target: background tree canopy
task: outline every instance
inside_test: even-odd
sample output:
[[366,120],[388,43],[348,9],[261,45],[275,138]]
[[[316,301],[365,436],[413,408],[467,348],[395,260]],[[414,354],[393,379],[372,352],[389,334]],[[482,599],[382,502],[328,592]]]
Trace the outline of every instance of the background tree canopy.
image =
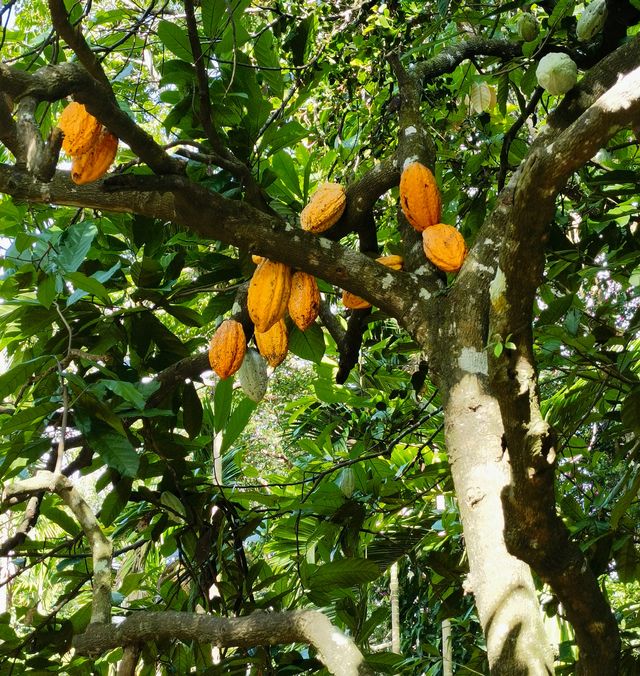
[[[450,674],[526,674],[637,674],[640,670],[638,493],[640,489],[638,155],[640,108],[640,4],[635,0],[551,0],[534,4],[454,1],[337,3],[239,0],[130,1],[10,0],[0,10],[0,228],[2,263],[0,282],[0,474],[4,487],[0,528],[0,673],[129,674]],[[221,379],[209,370],[208,342],[225,319],[241,321],[250,350],[256,345],[246,292],[256,267],[252,254],[316,276],[322,298],[318,320],[303,332],[287,317],[288,358],[270,373],[267,396],[250,398],[238,375]],[[425,258],[421,239],[399,206],[401,172],[416,160],[432,169],[442,198],[441,220],[462,232],[469,251],[459,274],[443,272]],[[58,120],[73,99],[120,141],[109,173],[85,184],[74,183]],[[346,209],[337,222],[320,235],[300,229],[300,213],[320,185],[329,181],[346,188]],[[554,73],[552,85],[535,74],[543,57],[556,52],[571,57],[578,74]],[[363,299],[369,307],[349,311],[342,303],[342,289]],[[375,258],[402,255],[403,270],[384,267]],[[397,579],[400,614],[392,616]]]

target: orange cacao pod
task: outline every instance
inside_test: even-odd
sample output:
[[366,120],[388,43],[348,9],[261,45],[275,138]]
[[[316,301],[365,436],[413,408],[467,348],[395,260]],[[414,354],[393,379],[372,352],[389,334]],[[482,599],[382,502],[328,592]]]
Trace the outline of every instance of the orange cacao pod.
[[288,332],[284,320],[281,319],[265,332],[256,331],[254,335],[257,347],[260,353],[265,359],[269,365],[275,368],[285,359],[288,349]]
[[102,177],[107,171],[115,159],[118,145],[118,138],[109,132],[103,127],[97,140],[91,147],[88,152],[73,158],[72,164],[71,175],[72,180],[77,184],[85,184],[96,180]]
[[247,309],[257,331],[264,333],[285,315],[290,294],[292,273],[290,267],[282,263],[265,259],[254,271],[249,287],[247,301]]
[[235,320],[229,319],[222,322],[211,339],[208,354],[211,367],[221,379],[225,379],[234,374],[241,367],[246,351],[246,340],[242,324]]
[[86,110],[85,105],[72,101],[63,111],[58,121],[57,125],[62,131],[64,135],[62,145],[63,150],[69,155],[73,157],[87,153],[98,139],[102,126],[100,122]]
[[399,186],[400,194],[400,202],[402,210],[409,223],[419,232],[439,222],[441,217],[441,199],[439,190],[432,172],[425,166],[417,161],[406,166],[402,173]]
[[446,272],[457,272],[463,264],[467,251],[466,245],[463,237],[457,229],[447,224],[439,223],[431,227],[425,229],[422,234],[423,240],[423,247],[426,257],[437,267]]
[[[350,292],[343,291],[342,302],[345,307],[349,309],[366,309],[372,305],[367,301]],[[402,270],[403,266],[403,257],[396,255],[390,255],[377,258],[376,261],[392,269],[398,270]]]
[[346,195],[343,187],[336,183],[324,183],[317,188],[309,202],[301,212],[300,219],[302,229],[314,233],[321,233],[332,227],[341,217],[346,207]]
[[305,331],[309,326],[313,324],[318,315],[320,306],[320,295],[317,283],[314,276],[304,272],[298,271],[293,274],[292,279],[291,291],[288,302],[288,311],[291,318],[295,324],[301,331]]

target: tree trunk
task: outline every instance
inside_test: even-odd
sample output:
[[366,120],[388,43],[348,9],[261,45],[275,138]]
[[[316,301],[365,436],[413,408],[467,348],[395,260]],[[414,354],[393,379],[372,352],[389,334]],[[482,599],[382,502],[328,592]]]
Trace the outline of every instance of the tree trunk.
[[510,484],[511,476],[508,455],[502,445],[503,427],[498,401],[486,391],[486,379],[479,374],[467,373],[445,391],[445,434],[455,489],[458,500],[469,563],[468,589],[473,592],[481,624],[485,634],[489,662],[492,675],[517,676],[546,676],[554,673],[552,651],[544,631],[539,605],[530,570],[526,564],[508,553],[504,539],[504,515],[501,493]]
[[390,571],[390,594],[391,616],[392,642],[392,651],[400,655],[400,628],[399,605],[399,590],[398,567],[398,563],[394,562],[391,566]]
[[452,652],[451,629],[451,619],[446,619],[442,621],[441,629],[442,627],[442,646],[443,668],[443,676],[453,676],[453,659]]

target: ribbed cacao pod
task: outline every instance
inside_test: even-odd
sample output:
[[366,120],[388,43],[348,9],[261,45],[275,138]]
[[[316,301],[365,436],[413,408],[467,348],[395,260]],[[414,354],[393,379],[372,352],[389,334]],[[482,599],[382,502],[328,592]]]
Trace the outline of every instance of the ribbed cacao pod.
[[308,203],[300,214],[301,229],[314,233],[321,233],[332,227],[341,217],[346,207],[346,196],[344,188],[340,184],[328,182],[320,185],[316,190]]
[[234,374],[240,367],[246,354],[246,337],[241,323],[231,318],[222,322],[214,334],[210,342],[208,356],[211,367],[221,379],[225,379]]
[[253,348],[249,348],[246,352],[244,359],[241,366],[238,371],[238,381],[243,392],[248,398],[257,403],[263,399],[267,390],[269,377],[267,370],[267,364],[264,358]]
[[606,0],[592,0],[585,8],[578,20],[576,26],[576,36],[579,41],[584,42],[589,41],[602,31],[606,22],[608,11]]
[[297,327],[303,332],[314,323],[319,313],[320,303],[320,295],[316,279],[313,275],[300,271],[293,273],[292,280],[291,290],[288,302],[288,311],[291,318]]
[[290,267],[282,263],[265,259],[255,270],[249,286],[247,301],[247,309],[257,331],[264,333],[283,317],[286,313],[291,287],[292,272]]
[[523,41],[528,42],[535,40],[539,32],[539,24],[535,15],[529,12],[524,12],[518,17],[517,24],[517,30],[520,37]]
[[260,353],[266,360],[269,365],[275,368],[285,359],[288,351],[288,333],[285,322],[281,319],[265,332],[256,331],[254,335],[257,346]]
[[441,217],[441,196],[433,174],[426,166],[418,162],[414,162],[406,166],[402,172],[399,186],[400,194],[400,202],[402,210],[409,223],[419,232],[439,222]]
[[[365,309],[371,307],[371,304],[367,301],[348,291],[343,291],[342,300],[343,305],[348,309]],[[376,261],[392,269],[398,270],[402,270],[404,261],[402,256],[396,255],[390,255],[377,258]]]
[[118,145],[118,138],[103,127],[97,140],[91,147],[88,152],[73,158],[71,172],[71,177],[75,184],[85,184],[99,179],[105,174],[115,159]]
[[62,149],[72,158],[88,152],[98,140],[102,127],[101,123],[87,111],[84,105],[77,102],[71,102],[63,111],[58,121],[57,126],[63,133]]
[[536,69],[536,77],[539,85],[553,95],[561,95],[569,91],[576,85],[578,72],[576,63],[567,54],[559,52],[550,52],[541,59]]
[[467,251],[466,245],[463,237],[455,227],[445,224],[439,223],[424,230],[422,234],[423,240],[423,248],[426,256],[436,267],[446,272],[457,272],[463,264]]

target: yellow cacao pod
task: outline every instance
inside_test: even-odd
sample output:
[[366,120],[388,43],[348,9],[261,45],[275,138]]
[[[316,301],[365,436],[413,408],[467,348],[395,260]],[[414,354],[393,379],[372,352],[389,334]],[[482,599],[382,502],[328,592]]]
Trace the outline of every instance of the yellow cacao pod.
[[291,290],[288,302],[288,311],[291,318],[295,324],[301,331],[305,331],[308,327],[314,323],[319,313],[320,303],[320,295],[317,283],[314,276],[302,271],[293,273],[292,280]]
[[[365,309],[371,307],[371,304],[367,301],[350,292],[343,291],[342,302],[345,307],[349,309]],[[404,261],[402,256],[396,255],[390,255],[377,258],[376,261],[392,269],[398,270],[402,270]]]
[[225,379],[234,374],[241,367],[246,351],[246,337],[241,323],[231,318],[222,322],[214,334],[210,342],[208,356],[211,367],[221,379]]
[[347,291],[343,291],[342,298],[342,302],[346,309],[365,309],[371,307],[371,304],[360,297],[352,293]]
[[320,185],[314,193],[309,202],[301,212],[300,219],[302,229],[314,233],[321,233],[332,227],[341,217],[346,207],[346,195],[343,187],[336,183],[329,182]]
[[441,216],[441,199],[439,190],[432,172],[424,165],[418,162],[412,162],[402,171],[399,188],[401,208],[408,221],[416,230],[420,232],[429,227],[439,223]]
[[291,287],[292,272],[290,267],[282,263],[265,259],[255,270],[249,286],[247,301],[247,309],[257,331],[264,333],[285,315],[287,308]]
[[265,260],[265,257],[253,254],[252,254],[251,258],[253,263],[256,265],[258,265]]
[[392,269],[397,270],[402,270],[404,262],[403,257],[399,255],[390,255],[377,258],[376,261]]
[[285,322],[281,319],[265,332],[256,331],[254,335],[258,350],[265,359],[269,365],[275,368],[285,359],[288,351],[288,333]]
[[439,223],[431,227],[425,229],[422,234],[423,240],[423,248],[426,256],[436,267],[446,272],[457,272],[463,264],[467,251],[466,245],[463,237],[457,229],[450,225]]
[[71,177],[75,184],[85,184],[99,179],[105,174],[115,159],[118,145],[118,138],[103,127],[101,132],[96,142],[91,147],[88,152],[73,158],[71,172]]
[[62,145],[63,150],[72,157],[78,156],[88,152],[98,139],[102,128],[101,123],[87,111],[84,105],[77,102],[71,102],[63,111],[58,121],[57,125],[64,133]]

